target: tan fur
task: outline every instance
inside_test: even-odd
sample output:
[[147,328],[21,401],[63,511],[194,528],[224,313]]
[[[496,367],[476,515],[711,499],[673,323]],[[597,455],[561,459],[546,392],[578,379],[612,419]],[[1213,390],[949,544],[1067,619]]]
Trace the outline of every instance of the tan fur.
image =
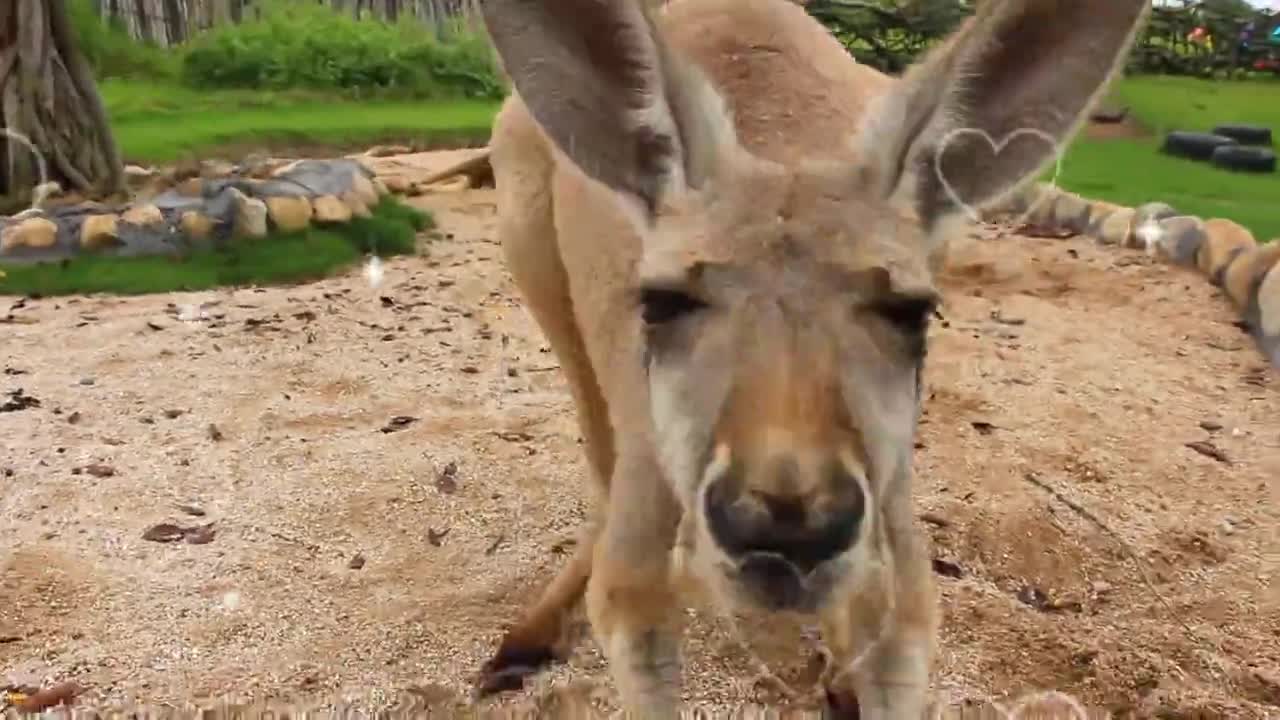
[[[913,522],[909,461],[919,409],[918,378],[923,344],[893,310],[926,318],[945,235],[963,227],[963,215],[930,179],[932,154],[947,131],[969,124],[997,135],[1034,121],[1061,142],[1078,127],[1120,62],[1144,13],[1146,0],[993,0],[900,82],[854,62],[824,28],[788,0],[675,0],[650,18],[650,3],[631,0],[487,0],[486,21],[515,90],[495,122],[491,145],[500,212],[499,236],[513,277],[560,361],[575,402],[601,510],[566,568],[505,638],[481,679],[500,690],[502,676],[560,653],[563,617],[585,589],[587,611],[627,710],[648,716],[673,717],[679,698],[680,571],[728,603],[760,602],[774,587],[749,585],[743,552],[803,530],[804,550],[786,550],[793,568],[813,551],[817,568],[798,581],[807,610],[819,616],[834,655],[833,692],[857,695],[863,718],[918,718],[925,705],[938,618],[929,554]],[[1050,146],[1022,145],[983,161],[978,144],[949,147],[956,188],[977,205],[1000,198],[1052,158]],[[671,290],[698,300],[702,309],[646,328],[638,300],[641,288]],[[715,506],[731,519],[716,522],[706,508]],[[731,551],[737,532],[748,550]],[[800,530],[783,530],[789,512]],[[683,565],[672,567],[677,543]]]

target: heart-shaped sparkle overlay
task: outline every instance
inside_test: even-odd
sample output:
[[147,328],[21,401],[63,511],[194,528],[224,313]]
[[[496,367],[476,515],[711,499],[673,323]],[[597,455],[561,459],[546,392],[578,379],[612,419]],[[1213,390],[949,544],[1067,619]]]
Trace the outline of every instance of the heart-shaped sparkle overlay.
[[[1054,161],[1054,172],[1047,184],[1050,189],[1056,189],[1062,162],[1062,149],[1049,133],[1033,128],[1020,128],[1009,133],[998,142],[985,130],[967,127],[953,129],[943,136],[934,153],[933,169],[942,188],[952,202],[966,213],[972,221],[977,222],[981,219],[978,210],[971,204],[959,196],[954,186],[948,179],[942,167],[942,159],[948,148],[958,139],[969,136],[980,138],[991,148],[993,157],[998,156],[1012,142],[1021,137],[1031,137],[1047,144],[1052,150]],[[1053,196],[1052,191],[1040,194],[1015,220],[1019,224],[1032,214],[1046,199]]]

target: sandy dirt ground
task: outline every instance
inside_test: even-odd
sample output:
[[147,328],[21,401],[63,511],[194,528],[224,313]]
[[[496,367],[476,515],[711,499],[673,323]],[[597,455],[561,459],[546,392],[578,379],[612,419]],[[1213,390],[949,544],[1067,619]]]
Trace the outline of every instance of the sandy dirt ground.
[[[139,703],[155,708],[217,699],[314,701],[342,697],[371,708],[401,690],[446,704],[464,693],[503,629],[564,561],[586,511],[585,471],[571,405],[552,355],[518,299],[495,243],[491,190],[431,194],[412,201],[435,212],[440,233],[420,256],[387,262],[385,284],[374,290],[358,272],[304,286],[122,298],[0,299],[0,501],[0,689],[75,681],[84,707]],[[931,536],[945,613],[936,688],[943,700],[1014,698],[1053,689],[1125,716],[1173,718],[1280,717],[1280,383],[1239,328],[1226,301],[1198,276],[1084,241],[986,236],[961,244],[945,281],[947,320],[934,328],[917,464],[920,525]],[[758,678],[761,659],[804,698],[814,644],[791,630],[756,622],[745,630],[696,608],[687,637],[686,696],[691,704],[720,709],[777,699],[780,691]],[[495,706],[590,691],[609,701],[606,667],[586,630],[573,659]],[[436,154],[377,161],[411,175],[451,160]],[[196,530],[174,543],[143,538],[162,522]]]

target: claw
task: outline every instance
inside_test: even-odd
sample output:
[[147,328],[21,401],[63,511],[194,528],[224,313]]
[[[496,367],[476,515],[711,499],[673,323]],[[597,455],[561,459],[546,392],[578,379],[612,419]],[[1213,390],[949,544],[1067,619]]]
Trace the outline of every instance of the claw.
[[492,658],[485,663],[480,672],[476,685],[476,696],[480,698],[503,692],[519,690],[523,688],[524,679],[534,675],[551,665],[562,660],[548,646],[526,647],[504,642]]
[[856,696],[850,691],[844,691],[828,689],[825,694],[826,698],[823,709],[822,716],[823,720],[860,720],[860,707]]

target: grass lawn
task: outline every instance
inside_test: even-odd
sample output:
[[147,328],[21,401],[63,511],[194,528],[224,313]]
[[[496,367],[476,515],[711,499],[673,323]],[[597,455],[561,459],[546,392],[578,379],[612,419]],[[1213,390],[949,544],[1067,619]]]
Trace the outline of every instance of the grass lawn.
[[129,80],[105,80],[100,86],[115,135],[126,161],[143,164],[169,163],[188,158],[205,158],[221,154],[242,155],[250,152],[312,147],[354,148],[383,141],[418,142],[433,145],[480,144],[486,143],[498,103],[493,101],[417,101],[374,99],[358,100],[311,92],[199,91],[177,85]]
[[1216,81],[1177,77],[1141,76],[1121,79],[1113,90],[1113,99],[1130,107],[1131,115],[1153,133],[1149,137],[1096,139],[1079,136],[1064,156],[1059,185],[1087,197],[1133,206],[1152,201],[1166,202],[1183,212],[1204,218],[1225,217],[1245,225],[1263,242],[1280,237],[1280,173],[1263,175],[1229,172],[1204,163],[1167,156],[1158,151],[1165,133],[1174,130],[1209,132],[1217,124],[1237,123],[1270,126],[1276,138],[1280,138],[1280,80]]
[[374,210],[372,218],[354,219],[348,224],[277,235],[263,239],[234,241],[223,249],[197,252],[182,259],[152,256],[140,257],[79,256],[62,263],[44,263],[32,265],[0,265],[0,294],[49,296],[99,292],[127,295],[164,292],[201,290],[217,287],[293,283],[318,279],[356,263],[369,251],[383,257],[413,253],[416,232],[432,225],[428,214],[386,198]]

